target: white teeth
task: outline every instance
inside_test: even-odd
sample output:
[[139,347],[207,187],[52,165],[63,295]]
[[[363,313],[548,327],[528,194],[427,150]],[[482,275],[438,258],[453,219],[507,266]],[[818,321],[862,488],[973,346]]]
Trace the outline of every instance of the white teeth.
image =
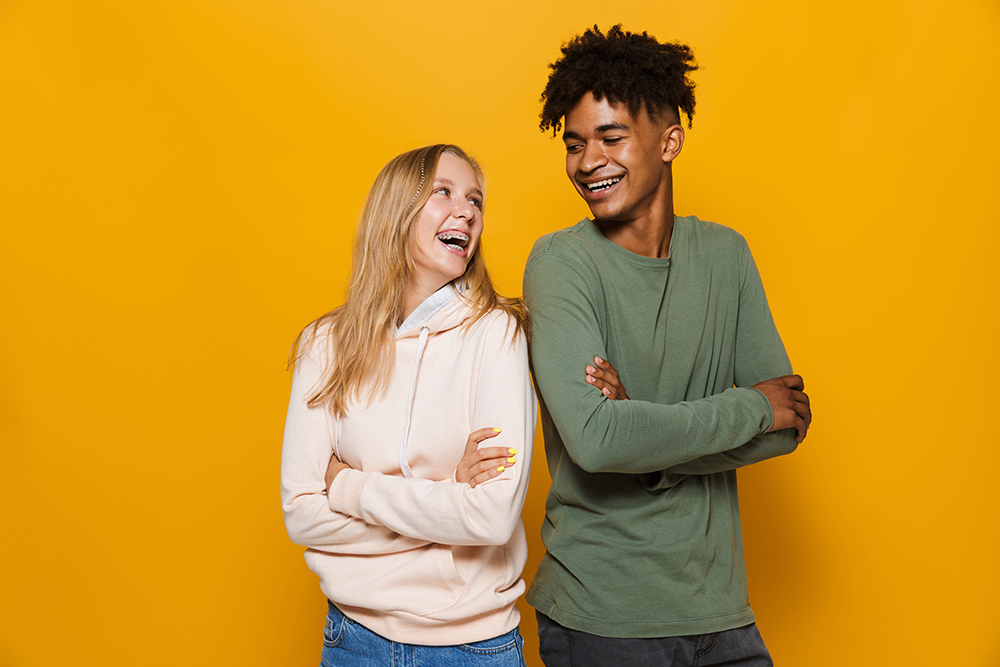
[[622,176],[609,178],[595,183],[584,184],[586,188],[592,192],[593,192],[605,189],[615,184],[620,181]]

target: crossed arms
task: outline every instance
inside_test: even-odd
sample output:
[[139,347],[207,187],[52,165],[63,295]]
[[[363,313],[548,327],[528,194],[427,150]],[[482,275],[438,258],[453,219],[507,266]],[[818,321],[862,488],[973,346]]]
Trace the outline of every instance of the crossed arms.
[[[329,470],[340,466],[333,454],[331,425],[325,407],[309,408],[303,398],[320,376],[321,364],[314,354],[300,359],[294,376],[282,451],[281,497],[286,526],[291,541],[320,551],[358,555],[394,553],[433,544],[506,544],[517,527],[528,483],[536,412],[534,394],[528,373],[527,350],[523,336],[510,337],[503,317],[482,325],[491,327],[484,348],[472,423],[482,427],[471,434],[454,480],[430,480],[355,470],[345,466],[329,481]],[[505,442],[517,449],[517,465],[506,463],[505,471],[496,474],[496,457],[508,447],[477,448],[493,425],[503,428]],[[454,443],[461,450],[463,442]]]
[[585,471],[643,474],[661,472],[666,476],[722,472],[793,451],[804,436],[811,419],[808,398],[802,391],[801,377],[789,375],[792,369],[773,324],[757,270],[744,245],[745,259],[741,277],[733,386],[709,397],[669,404],[629,399],[613,365],[592,363],[593,358],[607,359],[608,351],[595,313],[602,300],[573,263],[553,254],[531,259],[525,276],[525,292],[533,318],[533,368],[538,389],[570,458]]

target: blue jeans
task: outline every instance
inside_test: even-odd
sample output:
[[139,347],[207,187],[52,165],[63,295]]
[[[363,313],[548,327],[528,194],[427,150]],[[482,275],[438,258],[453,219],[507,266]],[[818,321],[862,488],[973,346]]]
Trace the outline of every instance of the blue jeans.
[[362,625],[348,618],[334,605],[330,603],[324,634],[324,644],[321,659],[321,667],[384,667],[388,666],[409,667],[525,667],[523,655],[523,640],[517,628],[495,638],[472,643],[444,646],[426,646],[393,642],[369,630]]
[[706,667],[714,665],[732,667],[773,667],[773,663],[755,624],[716,633],[662,638],[614,638],[604,637],[566,628],[536,610],[541,657],[546,667]]

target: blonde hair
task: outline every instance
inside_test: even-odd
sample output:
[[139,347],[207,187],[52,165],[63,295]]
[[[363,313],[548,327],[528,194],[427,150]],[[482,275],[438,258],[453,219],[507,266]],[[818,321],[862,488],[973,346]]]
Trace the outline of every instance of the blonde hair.
[[[322,340],[327,344],[322,378],[308,398],[310,408],[324,403],[335,416],[344,416],[349,399],[360,400],[365,393],[369,401],[388,386],[394,362],[396,325],[402,320],[404,293],[416,269],[409,244],[413,227],[432,190],[432,184],[441,154],[446,152],[465,160],[474,170],[481,190],[485,191],[483,173],[477,162],[456,145],[437,144],[403,153],[384,166],[369,190],[358,225],[346,298],[342,305],[317,319],[301,332],[293,345],[291,358],[295,360]],[[502,310],[510,315],[519,331],[527,335],[527,312],[522,300],[500,296],[496,293],[485,264],[481,239],[460,279],[464,287],[461,298],[471,306],[472,313],[464,326],[469,327],[492,310]]]

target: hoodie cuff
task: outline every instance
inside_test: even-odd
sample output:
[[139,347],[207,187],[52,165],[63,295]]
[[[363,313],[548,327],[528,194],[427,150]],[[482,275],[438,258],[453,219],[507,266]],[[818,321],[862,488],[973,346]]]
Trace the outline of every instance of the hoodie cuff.
[[328,502],[331,510],[345,514],[360,519],[360,497],[362,488],[369,474],[365,472],[352,469],[346,469],[339,472],[334,479],[328,491]]

